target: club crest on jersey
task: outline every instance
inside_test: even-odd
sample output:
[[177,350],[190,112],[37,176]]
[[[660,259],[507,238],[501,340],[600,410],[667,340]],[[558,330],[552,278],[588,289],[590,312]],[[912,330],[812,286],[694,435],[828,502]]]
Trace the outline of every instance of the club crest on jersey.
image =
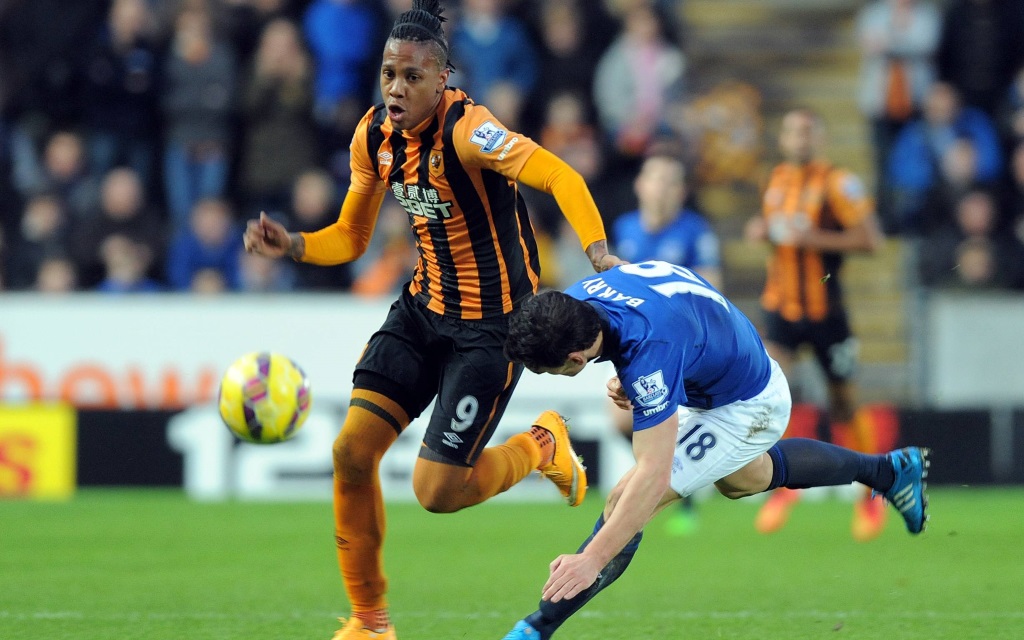
[[662,370],[659,370],[649,375],[641,376],[632,383],[633,388],[637,394],[636,401],[644,406],[651,407],[659,405],[665,398],[668,394],[668,389],[664,382]]
[[475,144],[481,147],[482,153],[491,153],[502,145],[506,137],[507,133],[504,129],[500,129],[490,121],[486,121],[473,131],[470,141]]
[[428,163],[429,165],[429,173],[437,178],[444,173],[444,163],[442,150],[435,149],[430,152]]

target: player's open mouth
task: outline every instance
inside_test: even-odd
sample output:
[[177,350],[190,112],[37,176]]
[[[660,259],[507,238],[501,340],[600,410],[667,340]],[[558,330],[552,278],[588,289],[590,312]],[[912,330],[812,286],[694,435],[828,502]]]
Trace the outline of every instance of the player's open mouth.
[[405,111],[405,109],[397,105],[389,105],[387,108],[389,116],[394,119],[395,118],[400,118]]

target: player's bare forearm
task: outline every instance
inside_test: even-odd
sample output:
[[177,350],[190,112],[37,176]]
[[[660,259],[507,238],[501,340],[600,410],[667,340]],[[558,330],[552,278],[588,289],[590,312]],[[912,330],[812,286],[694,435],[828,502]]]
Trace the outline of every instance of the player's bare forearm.
[[654,468],[655,465],[639,466],[625,486],[612,512],[605,524],[582,553],[594,559],[598,566],[603,567],[622,550],[625,546],[646,524],[653,514],[668,488],[670,465],[665,468]]
[[633,446],[637,464],[610,512],[606,514],[606,523],[583,552],[596,560],[601,568],[611,560],[648,521],[668,490],[678,421],[673,411],[671,416],[660,424],[634,433]]
[[596,272],[601,272],[622,264],[626,264],[626,262],[608,252],[607,244],[606,240],[600,240],[592,243],[587,247],[586,252],[589,259]]

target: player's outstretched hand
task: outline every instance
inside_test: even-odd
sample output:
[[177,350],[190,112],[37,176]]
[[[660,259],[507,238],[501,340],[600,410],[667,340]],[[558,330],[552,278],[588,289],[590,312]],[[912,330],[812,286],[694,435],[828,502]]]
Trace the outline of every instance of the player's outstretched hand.
[[619,378],[614,376],[606,382],[607,395],[617,407],[624,410],[631,411],[633,407],[627,396]]
[[291,240],[284,226],[270,218],[265,212],[261,212],[259,220],[249,220],[243,236],[244,246],[247,251],[268,257],[277,258],[286,255],[291,246]]
[[558,602],[563,599],[572,598],[590,586],[596,581],[601,569],[590,557],[582,554],[565,554],[556,558],[550,565],[550,575],[544,587],[541,599],[552,602]]

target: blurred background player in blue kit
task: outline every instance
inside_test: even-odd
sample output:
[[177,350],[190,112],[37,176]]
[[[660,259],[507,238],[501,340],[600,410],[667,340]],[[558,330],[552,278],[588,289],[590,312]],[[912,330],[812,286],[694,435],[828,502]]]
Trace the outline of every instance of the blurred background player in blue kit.
[[575,376],[591,361],[611,361],[618,375],[608,383],[609,394],[620,408],[633,408],[633,449],[636,463],[614,487],[592,533],[575,554],[558,556],[552,563],[538,611],[517,623],[504,640],[547,640],[564,621],[625,570],[639,546],[644,525],[662,508],[710,484],[732,500],[781,487],[798,488],[862,483],[882,494],[903,515],[909,533],[918,534],[925,528],[927,500],[924,492],[929,450],[911,447],[881,455],[866,454],[804,437],[780,439],[787,425],[791,407],[790,388],[779,364],[770,358],[750,320],[706,281],[685,268],[656,260],[617,267],[575,283],[564,292],[548,291],[530,299],[511,319],[505,355],[536,373]]

